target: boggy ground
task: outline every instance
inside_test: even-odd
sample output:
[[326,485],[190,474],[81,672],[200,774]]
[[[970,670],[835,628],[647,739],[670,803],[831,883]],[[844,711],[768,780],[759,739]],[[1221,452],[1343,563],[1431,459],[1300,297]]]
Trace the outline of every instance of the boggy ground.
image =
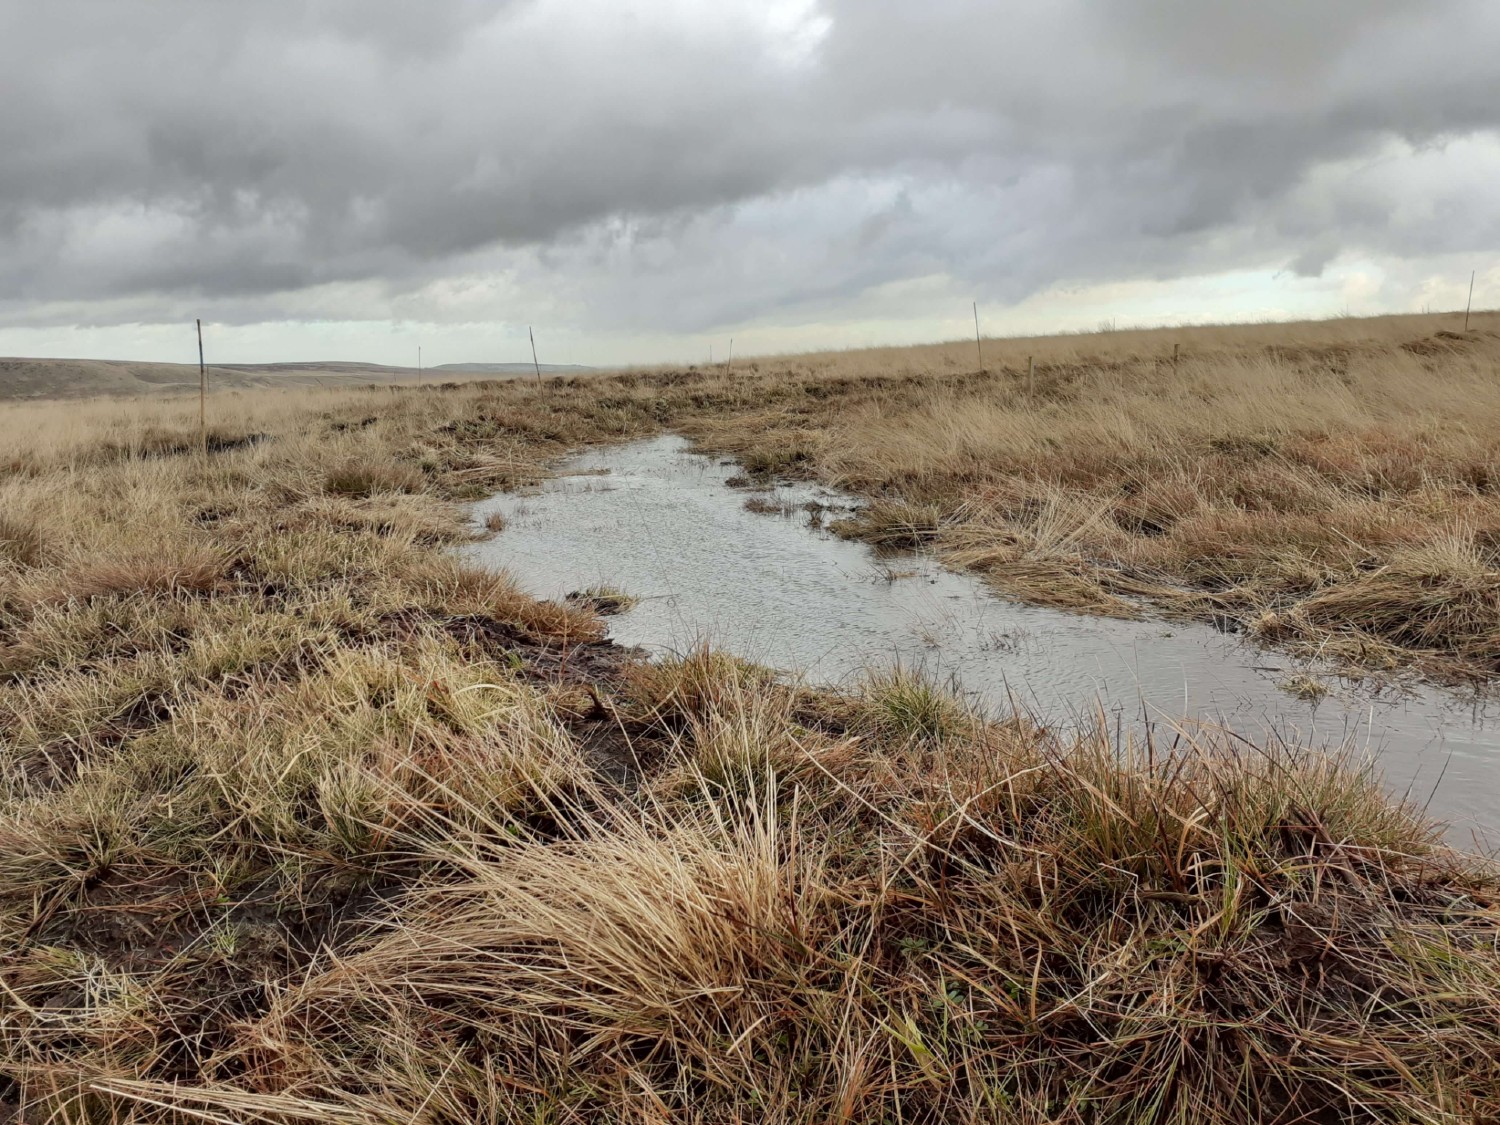
[[[1083,604],[1142,593],[1189,611],[1287,620],[1283,637],[1478,678],[1494,671],[1493,488],[1473,474],[1493,452],[1493,336],[1440,339],[1429,321],[1188,332],[1175,375],[1165,334],[1021,343],[1039,358],[1034,398],[999,343],[981,376],[957,348],[760,362],[733,372],[642,372],[584,381],[220,397],[208,458],[195,454],[194,403],[16,407],[0,422],[0,1114],[32,1120],[658,1121],[1481,1120],[1500,1117],[1500,873],[1441,845],[1433,828],[1348,764],[1205,735],[1170,746],[1117,746],[1099,732],[1068,742],[1022,719],[983,721],[919,680],[887,675],[843,696],[794,690],[712,652],[652,667],[609,645],[588,606],[539,603],[445,551],[469,534],[458,501],[533,479],[565,448],[680,428],[763,473],[816,473],[879,498],[857,534],[928,538],[1006,584]],[[1159,531],[1122,527],[1122,514],[1171,484],[1187,491]],[[1219,470],[1282,504],[1232,504]],[[1280,521],[1297,532],[1277,551],[1246,530]],[[1301,352],[1245,358],[1259,335]],[[1173,570],[1169,546],[1217,544]]]
[[764,473],[814,476],[872,498],[870,509],[845,531],[878,542],[932,545],[953,565],[977,569],[1011,596],[1064,608],[1131,617],[1148,601],[1159,611],[1201,619],[1356,670],[1409,669],[1447,683],[1486,684],[1500,674],[1500,318],[1486,316],[1462,334],[1450,318],[1395,318],[1316,325],[1164,331],[987,343],[989,374],[977,375],[972,347],[869,358],[854,355],[768,364],[690,389],[691,408],[671,411],[679,427],[712,449],[733,452]]

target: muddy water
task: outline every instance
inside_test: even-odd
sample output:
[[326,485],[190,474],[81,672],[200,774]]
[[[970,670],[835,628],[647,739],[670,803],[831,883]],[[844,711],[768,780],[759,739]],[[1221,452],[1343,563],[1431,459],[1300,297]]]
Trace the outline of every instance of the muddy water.
[[[687,442],[672,436],[580,454],[536,492],[499,495],[475,506],[476,519],[499,511],[507,521],[502,534],[468,549],[479,561],[511,572],[530,593],[550,598],[595,585],[612,585],[642,599],[630,612],[609,620],[615,640],[659,652],[684,651],[705,640],[772,667],[795,670],[815,682],[836,683],[897,662],[952,681],[993,711],[1022,706],[1050,721],[1068,725],[1104,710],[1112,724],[1220,722],[1259,742],[1271,737],[1312,745],[1350,745],[1375,757],[1393,790],[1412,793],[1450,822],[1456,840],[1500,829],[1500,705],[1474,705],[1435,690],[1383,693],[1327,678],[1333,693],[1315,704],[1293,697],[1279,686],[1303,667],[1208,627],[1151,621],[1120,622],[1019,605],[996,596],[979,580],[917,555],[883,555],[809,525],[808,501],[846,509],[854,500],[810,484],[783,485],[770,493],[750,493],[725,486],[737,466],[687,452]],[[768,514],[745,509],[748,495],[757,495],[785,510]]]

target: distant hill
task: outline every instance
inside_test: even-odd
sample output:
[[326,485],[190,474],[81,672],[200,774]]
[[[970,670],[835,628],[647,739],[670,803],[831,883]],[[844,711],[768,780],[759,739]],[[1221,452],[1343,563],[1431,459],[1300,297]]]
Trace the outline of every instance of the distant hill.
[[[434,371],[479,374],[517,374],[521,375],[534,373],[536,367],[531,363],[461,363],[439,365],[428,369]],[[557,365],[541,364],[540,368],[543,374],[579,374],[597,370],[596,368],[580,365]]]
[[[0,400],[183,393],[199,386],[198,365],[106,360],[0,358]],[[216,389],[269,387],[407,383],[418,381],[418,369],[352,362],[325,361],[296,363],[209,365],[210,385]],[[534,373],[531,363],[444,364],[422,372],[422,378],[511,378]],[[574,365],[541,365],[542,374],[580,374],[594,369]]]

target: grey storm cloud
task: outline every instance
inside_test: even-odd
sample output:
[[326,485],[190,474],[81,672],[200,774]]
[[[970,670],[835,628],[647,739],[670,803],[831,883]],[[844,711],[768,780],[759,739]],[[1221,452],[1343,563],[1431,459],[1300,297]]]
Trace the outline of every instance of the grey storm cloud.
[[[332,314],[353,316],[442,277],[494,270],[546,285],[602,321],[678,329],[836,305],[841,296],[902,279],[946,272],[1010,301],[1057,282],[1169,276],[1279,256],[1287,268],[1313,274],[1351,245],[1414,254],[1500,241],[1484,177],[1420,176],[1377,160],[1398,141],[1417,163],[1500,127],[1500,7],[1486,0],[1276,0],[1245,4],[1173,0],[1057,0],[1047,3],[910,0],[255,0],[0,0],[0,314],[13,323],[46,306],[59,318],[140,320],[176,314],[182,298],[209,299],[239,318],[292,315],[316,286],[349,287]],[[1370,167],[1322,183],[1317,170],[1364,159]],[[1413,215],[1411,192],[1436,192],[1438,205]]]

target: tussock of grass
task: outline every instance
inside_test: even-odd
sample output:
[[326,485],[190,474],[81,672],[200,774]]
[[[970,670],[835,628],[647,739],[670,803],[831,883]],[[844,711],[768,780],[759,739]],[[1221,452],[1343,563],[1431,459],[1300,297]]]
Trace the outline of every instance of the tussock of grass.
[[875,501],[851,517],[832,522],[831,529],[843,538],[861,539],[881,546],[916,549],[930,545],[937,539],[942,523],[941,513],[934,505],[916,505],[887,501]]
[[747,511],[758,514],[775,515],[792,518],[805,509],[794,500],[772,496],[753,496],[746,499],[743,506]]
[[1279,627],[1312,636],[1339,632],[1350,626],[1377,636],[1400,649],[1442,655],[1482,664],[1492,663],[1500,653],[1500,564],[1476,550],[1471,534],[1393,551],[1388,563],[1301,601],[1281,622]]
[[160,595],[207,594],[219,587],[231,563],[221,551],[207,544],[185,542],[165,545],[153,549],[148,545],[103,553],[79,561],[53,594],[57,597],[85,601],[129,595]]
[[832,764],[845,761],[858,745],[841,730],[817,730],[804,725],[806,701],[796,692],[779,686],[768,679],[757,684],[731,679],[713,701],[687,718],[685,726],[674,732],[661,753],[661,768],[648,777],[643,793],[664,794],[667,800],[708,801],[739,799],[800,784],[822,784],[821,774]]
[[423,498],[384,493],[370,498],[319,497],[311,498],[297,508],[292,518],[312,531],[337,530],[351,532],[369,532],[382,537],[409,543],[435,545],[458,542],[472,537],[455,524],[453,513],[433,506]]
[[332,495],[364,498],[383,493],[417,492],[422,490],[422,477],[419,471],[407,465],[369,460],[349,460],[330,470],[324,480],[324,489]]
[[952,696],[924,674],[906,669],[898,669],[870,676],[859,693],[864,707],[856,723],[887,742],[941,744],[964,734],[973,725],[966,711]]
[[44,558],[45,545],[41,535],[34,523],[11,516],[0,516],[0,560],[24,567],[37,566]]
[[1279,686],[1290,694],[1309,702],[1316,702],[1328,695],[1330,690],[1325,681],[1306,674],[1296,674],[1283,681]]
[[627,712],[634,723],[671,734],[678,733],[689,723],[729,709],[748,692],[773,680],[771,671],[728,654],[703,645],[682,656],[629,668],[624,684]]
[[124,459],[139,459],[183,456],[200,453],[205,449],[211,454],[241,449],[264,439],[266,435],[230,426],[216,425],[201,433],[196,427],[148,425],[122,439],[103,441],[90,452],[91,458],[102,463]]
[[564,599],[569,604],[588,609],[602,616],[610,616],[627,612],[639,603],[639,599],[617,588],[607,585],[595,585],[579,591],[570,592]]

